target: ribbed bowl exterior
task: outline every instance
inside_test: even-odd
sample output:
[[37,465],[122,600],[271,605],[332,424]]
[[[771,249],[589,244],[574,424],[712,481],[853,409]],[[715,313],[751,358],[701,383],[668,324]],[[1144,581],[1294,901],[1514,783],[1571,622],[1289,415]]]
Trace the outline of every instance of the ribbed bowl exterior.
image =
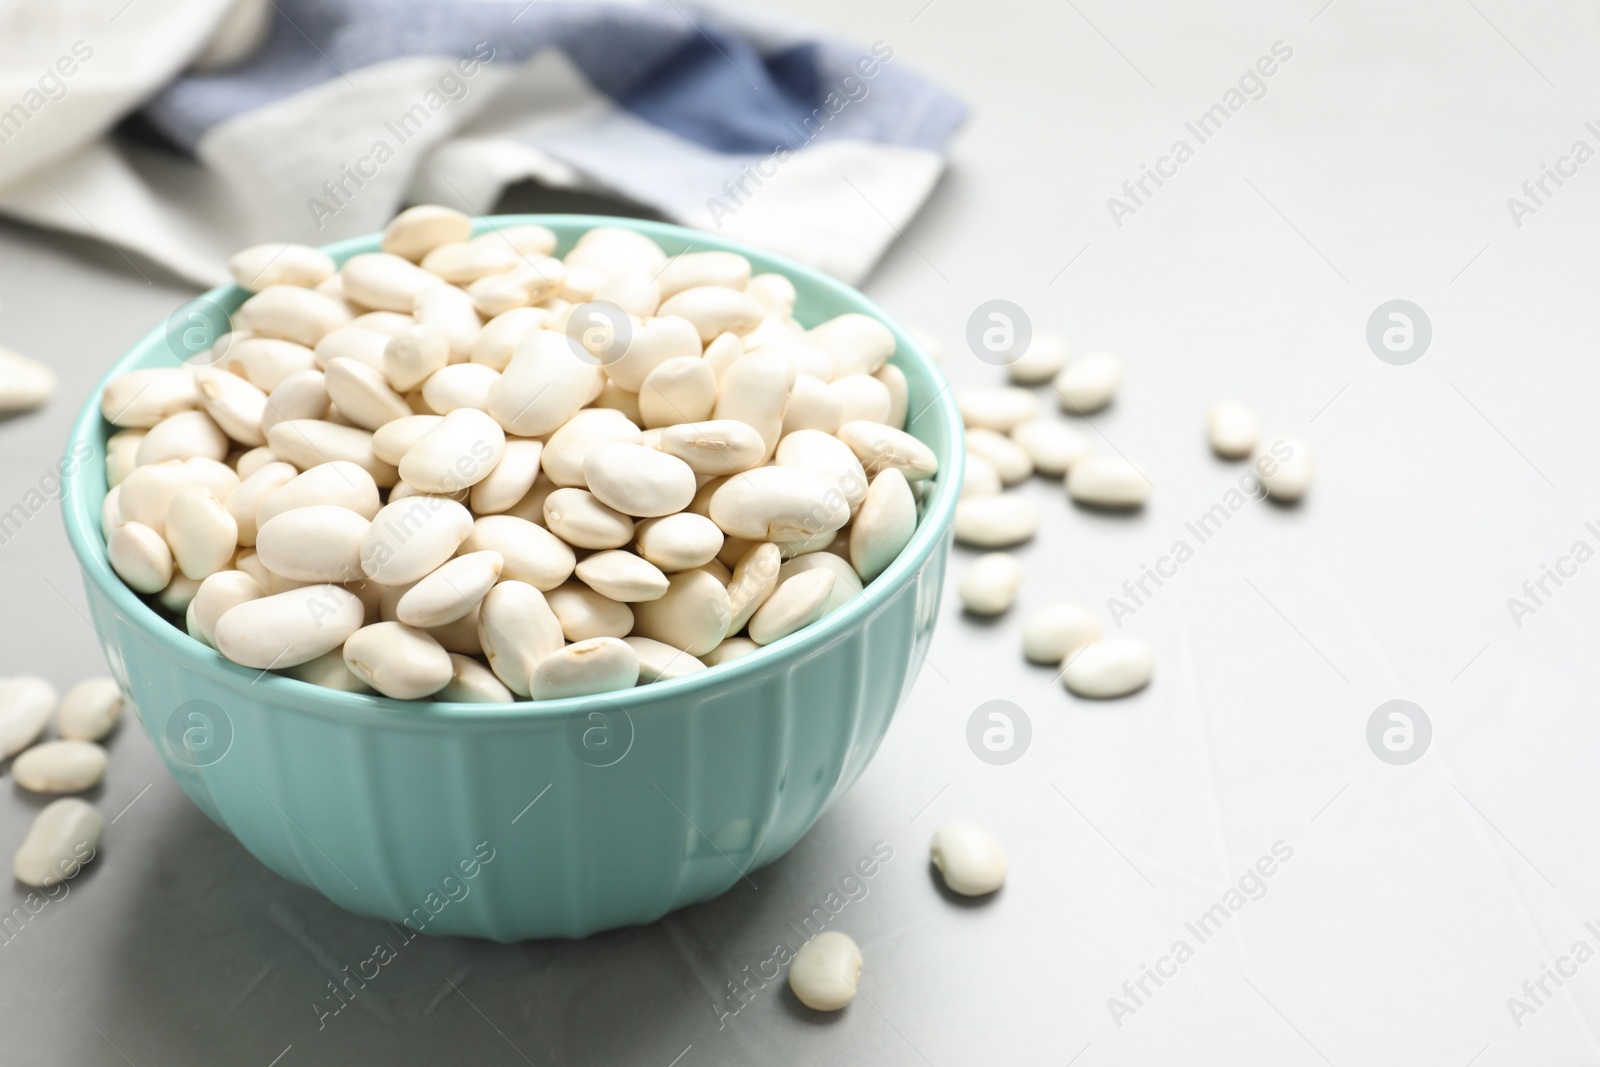
[[[730,664],[691,677],[599,697],[502,705],[406,703],[324,689],[239,667],[182,633],[124,586],[107,565],[99,527],[107,428],[98,416],[98,389],[73,434],[94,444],[95,457],[70,473],[64,496],[67,530],[83,566],[89,605],[108,662],[176,781],[204,812],[275,873],[316,890],[349,911],[405,924],[422,933],[514,940],[589,933],[653,920],[674,909],[716,896],[791,848],[833,800],[857,779],[876,750],[926,654],[936,616],[960,474],[960,424],[940,373],[902,330],[859,294],[808,269],[709,235],[649,222],[579,216],[519,216],[480,221],[479,227],[529,222],[554,228],[564,247],[594,225],[622,225],[647,233],[669,250],[726,248],[791,277],[801,295],[796,315],[808,325],[848,310],[881,317],[898,336],[896,361],[911,382],[912,429],[942,462],[914,543],[865,593],[818,624]],[[177,363],[159,329],[112,371]],[[376,247],[375,237],[330,247],[336,260]],[[224,288],[205,298],[231,310],[244,294]]]

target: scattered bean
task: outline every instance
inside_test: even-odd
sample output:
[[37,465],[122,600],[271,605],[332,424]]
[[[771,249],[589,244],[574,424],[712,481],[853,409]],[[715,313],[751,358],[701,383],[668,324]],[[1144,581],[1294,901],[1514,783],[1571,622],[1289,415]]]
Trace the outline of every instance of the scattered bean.
[[944,825],[934,833],[930,846],[931,860],[941,874],[945,883],[953,892],[970,897],[987,895],[1001,889],[1007,874],[1007,858],[1000,845],[984,829],[969,821],[956,821]]
[[55,801],[42,809],[34,820],[26,837],[14,857],[13,872],[17,882],[37,888],[48,888],[76,876],[82,866],[93,859],[104,832],[104,821],[91,805],[79,799],[71,798]]
[[852,939],[840,931],[825,931],[805,943],[796,954],[790,966],[788,980],[791,989],[804,1005],[818,1011],[837,1011],[848,1005],[855,997],[863,964],[861,953]]
[[11,773],[18,785],[33,792],[58,794],[79,793],[93,788],[103,779],[107,765],[106,751],[100,745],[81,740],[58,740],[36,745],[19,754],[12,763]]
[[1006,612],[1014,603],[1024,577],[1022,565],[1009,553],[993,552],[980,556],[970,564],[960,580],[959,593],[964,609],[977,615],[992,616]]
[[1131,638],[1115,638],[1088,644],[1069,657],[1062,669],[1062,680],[1069,690],[1080,696],[1101,699],[1115,698],[1135,692],[1149,683],[1154,671],[1154,653],[1144,642]]

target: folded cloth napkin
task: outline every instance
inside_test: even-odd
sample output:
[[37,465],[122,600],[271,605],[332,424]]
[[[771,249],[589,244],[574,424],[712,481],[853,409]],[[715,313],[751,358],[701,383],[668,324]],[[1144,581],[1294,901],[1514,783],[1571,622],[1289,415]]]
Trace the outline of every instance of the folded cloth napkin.
[[[622,196],[675,221],[757,243],[854,281],[863,276],[922,204],[942,171],[947,145],[966,114],[962,102],[907,68],[891,41],[846,44],[764,16],[672,0],[27,0],[0,14],[0,211],[132,249],[197,282],[217,283],[231,250],[266,239],[322,243],[379,229],[405,203],[437,202],[482,215],[508,184],[522,180]],[[130,112],[135,136],[106,134]]]

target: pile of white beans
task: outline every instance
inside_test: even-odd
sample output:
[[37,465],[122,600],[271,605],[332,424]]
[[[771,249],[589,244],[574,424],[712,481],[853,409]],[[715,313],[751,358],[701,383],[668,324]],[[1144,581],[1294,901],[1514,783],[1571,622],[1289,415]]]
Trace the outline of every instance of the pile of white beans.
[[184,618],[188,632],[237,663],[329,687],[408,699],[489,702],[583,696],[681,676],[742,656],[836,611],[889,566],[913,536],[935,454],[905,430],[909,392],[890,331],[874,318],[848,313],[806,330],[794,320],[795,286],[730,252],[691,252],[673,256],[631,229],[596,227],[558,260],[552,231],[528,224],[472,236],[470,219],[449,208],[422,206],[396,216],[376,253],[355,255],[340,266],[310,246],[264,245],[240,251],[229,267],[248,297],[211,351],[180,366],[133,371],[108,383],[101,410],[111,425],[103,522],[111,566],[130,587]]
[[[31,792],[56,795],[84,793],[101,784],[109,761],[101,742],[118,723],[124,698],[113,678],[95,677],[73,686],[59,702],[55,688],[45,679],[25,676],[0,679],[0,761],[12,759],[11,774],[18,786]],[[23,884],[44,889],[71,878],[94,856],[104,830],[103,819],[91,804],[74,796],[52,802],[39,812],[13,860],[13,876]],[[42,741],[53,716],[56,721],[57,740]]]
[[[955,519],[955,539],[973,547],[999,549],[1019,545],[1035,536],[1042,516],[1036,500],[1009,490],[1035,474],[1063,478],[1067,495],[1076,503],[1101,510],[1130,510],[1143,506],[1154,486],[1141,466],[1121,455],[1096,456],[1086,436],[1063,421],[1041,421],[1039,400],[1029,387],[1050,383],[1066,416],[1089,416],[1109,406],[1125,376],[1121,360],[1107,352],[1093,352],[1071,360],[1067,343],[1056,334],[1038,333],[1023,356],[1007,367],[1012,385],[957,388],[956,397],[967,431],[966,473]],[[1051,603],[1030,613],[1023,627],[1023,652],[1028,661],[1059,666],[1062,683],[1076,695],[1100,699],[1126,696],[1150,683],[1156,662],[1152,648],[1138,638],[1102,638],[1099,622],[1091,610],[1071,603]],[[1314,452],[1306,441],[1282,435],[1263,438],[1256,415],[1242,404],[1223,400],[1207,412],[1207,436],[1214,454],[1225,459],[1248,459],[1266,494],[1283,503],[1295,503],[1308,491],[1315,469]],[[1006,551],[990,551],[976,558],[962,575],[957,589],[964,608],[977,616],[998,616],[1013,607],[1025,576],[1020,560]]]

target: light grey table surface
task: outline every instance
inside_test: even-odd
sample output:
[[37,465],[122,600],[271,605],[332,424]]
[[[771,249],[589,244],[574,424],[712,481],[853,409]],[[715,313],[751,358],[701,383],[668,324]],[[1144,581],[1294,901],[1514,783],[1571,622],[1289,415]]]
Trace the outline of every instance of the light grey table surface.
[[[723,1064],[1513,1064],[1594,1062],[1600,1021],[1600,887],[1596,614],[1600,606],[1595,334],[1600,163],[1561,164],[1579,139],[1600,150],[1596,10],[1582,5],[1463,0],[1165,4],[783,1],[780,6],[864,42],[880,38],[973,103],[949,173],[865,287],[892,313],[943,338],[957,384],[1001,380],[961,343],[968,314],[983,299],[1008,298],[1079,347],[1120,352],[1129,372],[1116,404],[1084,430],[1149,468],[1158,490],[1136,516],[1084,513],[1042,479],[1023,489],[1044,505],[1042,533],[1018,552],[1030,575],[1016,610],[993,624],[963,619],[949,584],[930,663],[865,776],[790,854],[712,903],[580,943],[418,942],[343,1014],[316,1025],[328,961],[362,958],[384,930],[268,873],[179,793],[135,724],[118,731],[108,783],[92,797],[112,822],[99,860],[0,949],[0,1061],[23,1064]],[[56,461],[70,420],[104,367],[192,290],[96,245],[0,223],[0,341],[54,362],[63,382],[44,412],[0,424],[0,511],[25,497]],[[1056,598],[1097,607],[1161,560],[1239,476],[1204,448],[1203,411],[1228,395],[1317,447],[1318,483],[1299,508],[1248,504],[1121,625],[1157,649],[1155,684],[1130,700],[1077,701],[1018,651],[1023,613]],[[103,668],[54,503],[0,546],[0,673],[43,673],[62,687]],[[838,919],[866,955],[860,1000],[835,1018],[811,1016],[776,982],[720,1021],[719,996],[879,841],[894,857]],[[1010,851],[1011,879],[996,899],[964,906],[940,892],[925,860],[929,833],[958,816],[984,823]],[[988,699],[1013,700],[1030,716],[1032,748],[1009,767],[980,763],[965,743],[967,716]],[[1365,339],[1372,311],[1393,298],[1415,302],[1432,322],[1432,346],[1410,366],[1380,362]],[[1368,748],[1368,718],[1392,698],[1423,707],[1434,735],[1421,759],[1394,767]],[[1204,144],[1187,128],[1281,40],[1293,53]],[[1119,220],[1106,203],[1182,138],[1194,153]],[[0,840],[7,855],[41,802],[0,782]],[[1549,164],[1570,174],[1519,221],[1506,203]],[[1242,881],[1250,896],[1203,942],[1188,927]],[[1276,847],[1287,858],[1257,883],[1246,874]]]

